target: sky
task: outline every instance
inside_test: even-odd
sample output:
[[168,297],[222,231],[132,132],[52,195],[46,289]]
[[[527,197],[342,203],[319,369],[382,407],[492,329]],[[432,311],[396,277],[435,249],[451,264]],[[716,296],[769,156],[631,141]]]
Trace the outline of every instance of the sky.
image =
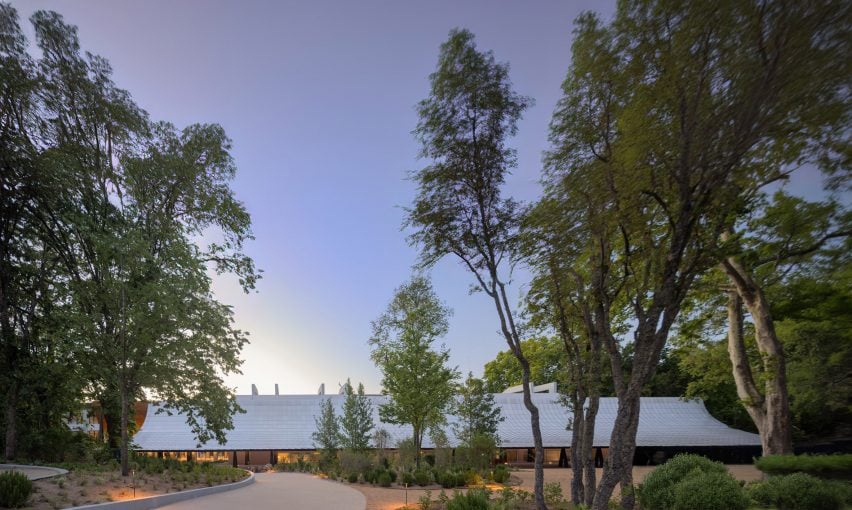
[[[365,384],[367,392],[379,393],[381,374],[369,357],[370,323],[384,311],[397,288],[409,278],[418,256],[401,229],[404,211],[417,191],[406,175],[428,164],[418,158],[419,146],[411,133],[417,123],[415,104],[428,95],[428,77],[437,63],[439,46],[455,26],[473,31],[479,48],[492,50],[499,61],[509,62],[515,90],[536,100],[525,114],[513,143],[520,161],[505,190],[519,200],[532,200],[537,194],[542,151],[547,148],[547,127],[569,64],[573,18],[589,9],[610,17],[615,2],[585,1],[498,2],[488,1],[289,1],[30,1],[13,3],[23,21],[39,8],[57,11],[78,28],[82,49],[107,58],[114,68],[114,81],[156,120],[167,120],[180,127],[200,122],[221,124],[233,141],[232,154],[239,170],[231,188],[251,213],[255,238],[245,249],[264,273],[255,293],[244,294],[232,277],[217,277],[213,283],[217,299],[233,306],[237,327],[249,333],[250,343],[243,351],[242,375],[227,376],[226,383],[243,395],[256,383],[261,394],[271,394],[275,383],[287,394],[315,393],[322,382],[331,393],[348,378]],[[454,311],[444,342],[460,372],[481,375],[484,364],[505,348],[493,306],[483,294],[469,295],[472,278],[455,260],[446,259],[431,270],[435,291]],[[518,271],[511,285],[512,296],[520,300],[526,277]]]
[[[252,216],[255,239],[245,249],[264,273],[255,293],[244,294],[233,277],[215,277],[214,288],[218,300],[233,306],[237,327],[249,333],[251,343],[243,350],[243,374],[226,377],[226,383],[240,394],[249,393],[254,382],[262,394],[272,393],[275,382],[287,394],[314,394],[322,382],[331,393],[348,378],[364,383],[368,393],[379,393],[381,373],[369,358],[370,323],[384,311],[397,288],[409,278],[418,256],[401,229],[404,210],[417,192],[407,173],[427,165],[411,132],[417,124],[416,103],[428,95],[428,75],[436,68],[439,46],[455,26],[473,31],[479,48],[492,50],[499,61],[509,62],[515,90],[534,99],[510,145],[518,150],[518,166],[506,185],[506,193],[525,202],[537,197],[542,151],[547,148],[547,129],[570,59],[573,19],[586,9],[610,18],[615,1],[344,1],[145,1],[94,0],[13,2],[24,21],[37,9],[55,10],[78,28],[82,49],[108,58],[114,69],[114,81],[156,120],[167,120],[180,127],[199,122],[221,124],[233,141],[232,153],[239,171],[231,186]],[[431,270],[435,292],[454,312],[444,341],[458,370],[481,375],[484,364],[505,348],[493,307],[484,294],[469,294],[473,279],[455,260],[446,259]],[[520,300],[527,277],[519,270],[510,287],[511,296]],[[800,187],[819,187],[817,179],[800,182]]]

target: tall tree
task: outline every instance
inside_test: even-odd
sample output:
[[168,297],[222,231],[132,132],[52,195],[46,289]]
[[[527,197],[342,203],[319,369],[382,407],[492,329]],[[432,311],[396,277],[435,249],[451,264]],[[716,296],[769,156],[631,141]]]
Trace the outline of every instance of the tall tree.
[[[631,369],[625,372],[616,339],[604,336],[619,402],[607,461],[593,508],[604,509],[616,484],[629,485],[642,389],[652,377],[672,327],[694,281],[726,252],[726,243],[720,240],[743,212],[752,209],[762,187],[787,175],[793,165],[817,160],[833,171],[842,165],[848,120],[848,38],[849,6],[842,2],[792,3],[762,2],[678,3],[647,1],[620,5],[610,26],[587,14],[578,19],[571,70],[565,84],[565,95],[553,119],[554,160],[547,177],[574,186],[590,179],[599,183],[599,196],[607,202],[606,221],[616,227],[611,241],[616,256],[604,262],[625,277],[624,293],[635,324]],[[632,508],[631,490],[623,490],[622,506]]]
[[422,145],[421,155],[432,160],[430,165],[414,174],[413,178],[418,185],[418,193],[405,224],[414,230],[409,241],[420,248],[422,266],[430,266],[445,256],[455,256],[474,277],[477,289],[483,291],[494,304],[503,337],[521,365],[525,407],[529,410],[535,450],[535,495],[537,508],[546,508],[543,490],[543,450],[538,410],[531,398],[529,362],[523,352],[522,339],[506,289],[508,280],[507,267],[511,259],[518,223],[517,204],[512,200],[501,197],[501,189],[509,172],[516,164],[515,151],[506,146],[507,139],[516,133],[518,120],[532,101],[514,92],[508,75],[508,64],[497,63],[492,53],[477,51],[473,34],[465,30],[453,30],[446,42],[442,44],[436,71],[430,75],[430,96],[419,104],[419,122],[415,132]]
[[318,449],[320,453],[320,461],[323,468],[327,469],[336,462],[337,452],[340,446],[340,424],[335,412],[331,399],[326,398],[320,405],[320,414],[315,417],[316,430],[312,434],[314,447]]
[[397,289],[393,299],[384,313],[372,323],[373,333],[370,340],[372,360],[382,369],[382,392],[390,396],[390,400],[379,408],[381,419],[387,423],[412,425],[416,462],[419,467],[422,440],[426,430],[444,422],[444,416],[452,401],[454,384],[458,377],[458,372],[453,368],[448,367],[449,351],[445,348],[435,349],[432,344],[447,333],[450,310],[437,298],[428,279],[422,276],[415,276],[409,282]]
[[485,390],[484,382],[469,373],[463,384],[459,385],[457,398],[453,406],[453,413],[458,419],[453,428],[456,437],[469,446],[473,444],[475,436],[486,436],[494,439],[494,444],[499,445],[498,426],[505,418],[501,416],[500,408],[495,406],[493,395]]
[[[793,453],[792,432],[787,384],[786,355],[777,333],[766,288],[781,280],[796,266],[814,258],[825,245],[852,235],[852,214],[843,211],[836,202],[814,203],[778,192],[767,206],[760,209],[732,243],[731,251],[719,265],[731,283],[728,292],[728,349],[738,394],[760,433],[764,455]],[[748,310],[754,333],[755,346],[760,354],[760,366],[754,368],[746,353],[743,308]]]
[[357,393],[352,389],[351,382],[347,379],[345,390],[346,398],[343,405],[342,415],[340,419],[341,447],[356,451],[366,451],[369,447],[374,426],[372,402],[365,396],[363,383],[359,383]]
[[[51,335],[69,343],[78,377],[65,380],[91,381],[91,394],[114,391],[121,410],[122,472],[128,473],[129,409],[134,399],[147,396],[164,401],[167,407],[184,412],[200,443],[214,437],[222,441],[238,406],[220,376],[239,370],[239,352],[246,336],[233,328],[231,310],[213,299],[208,266],[221,273],[235,273],[246,291],[253,287],[258,275],[250,258],[241,253],[244,241],[251,238],[250,218],[227,185],[236,170],[228,151],[231,143],[218,125],[193,125],[179,132],[166,123],[153,124],[127,93],[112,82],[110,65],[100,57],[81,53],[76,28],[65,23],[57,13],[40,11],[31,16],[41,59],[31,65],[12,9],[2,6],[3,64],[11,71],[3,79],[17,76],[4,91],[22,94],[20,101],[4,103],[4,118],[34,131],[5,139],[18,145],[3,154],[11,178],[4,182],[4,207],[19,199],[28,224],[37,227],[20,246],[44,254],[27,262],[16,254],[0,272],[8,276],[42,259],[40,267],[56,274],[38,284],[52,292],[48,304],[66,313],[62,334]],[[203,248],[194,243],[214,227],[222,239]],[[21,353],[20,342],[7,342],[13,335],[4,335],[5,353]],[[37,79],[27,79],[30,68],[38,70]],[[7,416],[16,398],[6,399]],[[6,433],[14,437],[14,418]],[[26,87],[35,89],[23,100]],[[19,383],[11,379],[10,390]]]

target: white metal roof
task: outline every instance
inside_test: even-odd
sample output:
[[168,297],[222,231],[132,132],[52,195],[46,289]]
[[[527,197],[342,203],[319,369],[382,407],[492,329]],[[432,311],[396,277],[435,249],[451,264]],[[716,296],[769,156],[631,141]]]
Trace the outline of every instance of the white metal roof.
[[[325,398],[331,400],[339,417],[345,395],[240,395],[236,400],[246,413],[233,416],[234,429],[228,432],[226,445],[212,441],[199,448],[183,415],[156,414],[160,406],[149,404],[145,422],[132,440],[141,450],[158,451],[217,450],[314,450],[311,434],[316,430],[315,419]],[[731,446],[760,445],[758,435],[728,427],[711,416],[700,400],[685,401],[675,397],[642,397],[636,446]],[[523,403],[523,394],[494,394],[495,402],[506,419],[500,424],[499,433],[503,447],[532,447],[530,416]],[[559,394],[540,393],[532,396],[539,409],[544,447],[570,447],[571,433],[566,428],[571,412],[559,402]],[[595,431],[594,446],[608,446],[617,408],[617,398],[602,398]],[[374,423],[389,432],[391,446],[411,435],[411,427],[381,423],[378,414],[379,405],[387,401],[387,396],[371,396],[374,412]],[[450,427],[446,427],[451,445],[458,444]],[[424,438],[424,449],[433,447],[428,438]]]

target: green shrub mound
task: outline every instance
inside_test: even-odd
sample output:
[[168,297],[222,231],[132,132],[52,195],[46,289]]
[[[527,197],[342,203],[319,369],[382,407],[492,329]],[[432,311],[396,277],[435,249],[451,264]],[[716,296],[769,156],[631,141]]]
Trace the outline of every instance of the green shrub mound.
[[502,484],[508,481],[510,476],[508,468],[505,464],[501,464],[496,466],[493,472],[493,478],[494,482]]
[[359,477],[358,473],[349,473],[347,477],[347,481],[350,483],[355,483],[357,482]]
[[849,496],[849,487],[847,483],[841,482],[829,482],[804,473],[795,473],[790,475],[773,477],[769,481],[750,484],[747,488],[747,494],[753,503],[762,507],[776,508],[780,510],[840,510]]
[[457,492],[447,503],[447,510],[489,510],[489,491],[481,489],[472,489],[465,493]]
[[670,510],[745,510],[748,506],[749,502],[740,485],[729,473],[707,472],[700,472],[689,476],[673,487],[673,503]]
[[688,454],[681,454],[676,456],[650,473],[645,479],[644,483],[640,486],[639,497],[640,504],[643,510],[671,510],[674,504],[674,494],[675,486],[686,478],[696,476],[705,473],[728,474],[723,464],[712,461],[700,455]]
[[760,470],[770,475],[782,475],[796,473],[806,473],[820,478],[843,479],[852,479],[852,454],[814,455],[775,455],[765,456],[755,461],[755,466]]
[[432,480],[431,474],[428,470],[424,469],[418,469],[413,472],[413,478],[415,483],[420,486],[426,486],[430,484]]
[[377,482],[381,487],[390,487],[392,482],[390,473],[387,471],[383,471],[378,475]]
[[33,485],[25,474],[15,471],[7,471],[0,474],[0,507],[12,508],[16,508],[24,506],[32,493]]

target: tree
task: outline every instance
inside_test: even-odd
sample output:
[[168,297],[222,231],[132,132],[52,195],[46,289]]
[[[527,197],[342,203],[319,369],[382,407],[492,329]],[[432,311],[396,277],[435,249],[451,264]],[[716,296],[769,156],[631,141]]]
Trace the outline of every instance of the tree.
[[461,440],[464,445],[473,446],[475,436],[484,436],[491,437],[495,444],[499,444],[498,427],[504,419],[499,408],[495,406],[493,395],[485,391],[484,382],[480,379],[475,378],[472,373],[469,373],[463,384],[458,386],[458,396],[453,406],[453,413],[458,419],[453,426],[453,431],[457,438]]
[[320,462],[323,469],[328,469],[334,464],[340,444],[340,438],[339,421],[336,415],[331,399],[326,398],[320,405],[320,415],[315,417],[316,430],[312,434],[313,443],[315,448],[319,450],[320,454]]
[[[760,433],[764,455],[793,453],[792,433],[787,384],[786,355],[775,328],[767,287],[781,279],[797,265],[804,263],[818,255],[821,248],[835,240],[852,236],[852,215],[844,210],[835,202],[813,203],[778,192],[767,206],[763,207],[739,235],[730,253],[723,260],[720,267],[731,283],[728,293],[728,349],[738,394]],[[744,337],[744,307],[748,310],[754,334],[755,345],[760,355],[760,364],[753,364],[747,355]],[[754,371],[760,371],[760,379],[755,378]]]
[[418,186],[418,194],[407,216],[406,225],[414,230],[408,240],[420,249],[422,267],[431,266],[445,256],[455,256],[473,276],[477,290],[483,291],[494,304],[503,337],[521,365],[525,407],[529,410],[535,450],[535,494],[537,508],[546,508],[543,489],[543,450],[538,411],[531,397],[529,363],[523,352],[522,340],[506,290],[507,280],[505,272],[513,253],[518,224],[517,204],[512,200],[501,197],[501,188],[508,173],[516,164],[515,151],[506,146],[507,139],[516,133],[518,119],[532,101],[513,92],[508,75],[508,65],[496,62],[492,52],[481,52],[476,49],[473,34],[465,30],[453,30],[446,42],[442,44],[436,71],[430,75],[430,96],[418,105],[420,119],[415,132],[422,145],[421,155],[432,160],[430,165],[415,173],[413,177]]
[[365,396],[363,384],[359,383],[357,394],[353,389],[348,379],[345,387],[346,397],[343,406],[343,413],[340,420],[341,438],[341,447],[359,452],[367,450],[371,439],[371,435],[374,425],[372,416],[373,410],[371,401]]
[[423,436],[427,429],[444,422],[444,415],[452,402],[454,383],[458,377],[458,371],[447,366],[449,352],[446,348],[434,349],[432,343],[447,333],[450,310],[438,300],[428,279],[422,276],[415,276],[407,283],[396,290],[393,299],[384,313],[372,323],[373,334],[370,340],[372,360],[383,370],[382,391],[391,398],[379,408],[381,419],[386,423],[411,425],[413,445],[417,452],[416,463],[418,467]]
[[[522,341],[522,349],[530,364],[530,380],[534,383],[542,384],[556,381],[560,387],[565,384],[566,364],[566,359],[563,345],[557,337],[542,336],[528,339]],[[483,378],[484,386],[487,391],[493,393],[499,393],[512,386],[521,385],[523,376],[520,363],[510,350],[499,351],[494,359],[486,363],[484,367]]]
[[[251,290],[259,276],[250,258],[242,253],[243,242],[251,237],[249,216],[227,185],[235,174],[228,137],[218,125],[193,125],[179,131],[167,123],[152,123],[126,92],[113,84],[110,65],[100,57],[81,53],[76,30],[55,13],[40,11],[31,16],[41,57],[35,65],[29,59],[13,8],[2,7],[4,86],[11,109],[3,111],[9,151],[4,151],[4,207],[21,199],[21,215],[11,222],[13,237],[26,249],[28,260],[15,253],[0,270],[0,278],[14,290],[36,282],[51,293],[27,292],[40,301],[27,320],[52,324],[51,335],[39,335],[42,340],[59,343],[23,346],[9,331],[26,332],[21,326],[5,327],[9,302],[0,297],[7,359],[48,347],[45,368],[63,361],[68,368],[66,392],[78,402],[81,391],[119,403],[122,473],[128,474],[129,408],[135,398],[161,399],[167,409],[183,412],[200,443],[215,437],[224,442],[224,431],[232,427],[231,415],[240,409],[221,376],[238,370],[245,334],[233,328],[231,309],[213,299],[209,270],[237,275],[245,291]],[[16,371],[2,383],[11,391],[6,403],[6,448],[13,450],[20,383]],[[39,266],[40,278],[20,277]],[[216,241],[204,247],[195,242],[205,236]],[[19,362],[15,364],[35,373],[34,365]]]
[[839,2],[798,3],[740,2],[675,4],[652,1],[620,5],[613,23],[604,25],[588,13],[578,19],[571,67],[553,123],[553,155],[546,177],[553,185],[582,186],[588,181],[598,187],[595,195],[607,205],[597,218],[614,227],[610,241],[614,255],[599,266],[617,271],[624,280],[624,301],[635,324],[630,372],[625,371],[616,337],[605,335],[602,341],[608,353],[619,404],[604,472],[593,508],[605,509],[615,484],[622,483],[622,505],[629,509],[633,504],[629,486],[641,392],[653,375],[671,329],[695,280],[725,254],[731,240],[722,239],[743,213],[752,210],[763,187],[784,177],[801,162],[818,162],[832,172],[843,164],[847,122],[848,42],[842,35],[848,25],[849,7]]

